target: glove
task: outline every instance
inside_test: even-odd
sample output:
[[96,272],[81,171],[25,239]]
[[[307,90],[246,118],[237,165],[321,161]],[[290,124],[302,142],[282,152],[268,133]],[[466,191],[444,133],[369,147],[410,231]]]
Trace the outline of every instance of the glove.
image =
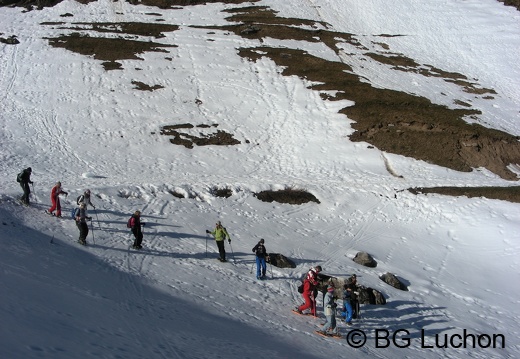
[[212,233],[208,230],[206,230],[206,232],[207,234]]

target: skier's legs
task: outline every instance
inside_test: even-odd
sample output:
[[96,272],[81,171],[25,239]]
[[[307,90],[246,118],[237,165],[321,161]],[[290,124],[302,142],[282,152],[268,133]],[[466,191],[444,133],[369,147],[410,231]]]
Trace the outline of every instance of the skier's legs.
[[139,227],[137,231],[136,238],[137,246],[141,246],[143,238],[143,234],[140,228]]
[[327,315],[326,318],[327,321],[322,328],[322,331],[325,332],[330,329],[334,329],[332,325],[332,315]]
[[352,318],[357,320],[358,316],[359,303],[357,299],[353,299],[352,301],[351,299],[351,302]]
[[257,256],[256,257],[256,269],[257,267],[256,276],[258,280],[261,276],[261,258]]
[[352,304],[351,305],[350,301],[348,301],[344,303],[345,311],[345,315],[344,315],[346,324],[347,323],[350,323],[352,320],[353,315],[353,311]]
[[226,260],[226,254],[224,244],[224,240],[220,240],[222,241],[215,241],[217,242],[217,246],[219,251],[220,259],[222,260]]
[[87,235],[88,237],[89,230],[88,226],[86,222],[80,222],[80,241],[86,241]]
[[21,184],[23,191],[24,192],[22,198],[22,202],[28,205],[29,204],[29,200],[30,188],[28,183],[23,183],[25,184]]
[[61,207],[60,200],[58,197],[56,200],[56,216],[61,217]]
[[303,292],[302,295],[305,301],[305,303],[300,306],[299,306],[298,310],[301,312],[305,311],[303,310],[311,309],[311,313],[312,311],[312,306],[313,300],[311,299],[312,293],[313,292]]
[[315,317],[317,313],[316,301],[316,298],[313,294],[313,296],[311,296],[311,312]]
[[260,261],[262,272],[262,276],[265,276],[266,274],[266,262],[265,258],[261,258]]
[[79,238],[77,239],[81,240],[81,230],[82,232],[81,223],[77,221],[76,220],[76,225],[79,231]]
[[57,203],[55,198],[53,197],[51,197],[51,206],[48,211],[48,212],[52,213],[57,207]]
[[334,312],[331,316],[331,331],[334,333],[338,333],[337,325],[336,320],[336,318]]
[[132,228],[132,232],[134,236],[134,240],[133,247],[137,247],[138,245],[138,233],[137,228]]

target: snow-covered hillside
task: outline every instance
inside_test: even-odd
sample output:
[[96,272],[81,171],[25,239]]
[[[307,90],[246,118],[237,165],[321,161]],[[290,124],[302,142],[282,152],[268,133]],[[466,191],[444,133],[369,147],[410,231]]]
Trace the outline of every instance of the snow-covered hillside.
[[[519,358],[520,205],[481,198],[413,195],[404,189],[419,186],[514,186],[483,168],[465,174],[349,141],[352,121],[337,112],[349,103],[328,101],[299,78],[281,76],[281,69],[266,58],[250,63],[237,55],[237,48],[260,45],[257,41],[201,26],[224,26],[229,15],[221,10],[252,4],[209,4],[164,10],[120,1],[102,0],[85,5],[66,0],[54,7],[26,12],[19,8],[0,8],[0,36],[17,35],[19,45],[0,44],[0,161],[0,218],[2,223],[0,262],[0,358],[344,358],[393,357]],[[383,33],[393,49],[421,63],[463,74],[498,93],[493,101],[474,100],[484,124],[520,136],[520,12],[493,0],[439,2],[402,0],[329,1],[263,0],[253,5],[270,7],[283,16],[327,22],[337,31],[354,34],[361,44],[371,49]],[[323,338],[312,333],[325,318],[311,319],[290,313],[302,300],[296,289],[304,272],[319,263],[329,275],[344,277],[356,272],[360,283],[385,293],[386,306],[362,306],[363,316],[351,328],[339,323],[341,333],[366,335],[367,342],[357,349],[352,341]],[[105,71],[100,60],[49,45],[48,39],[77,31],[71,23],[156,22],[179,25],[179,30],[165,33],[159,42],[176,46],[165,52],[140,53],[141,60],[122,60],[123,70]],[[348,65],[373,86],[414,93],[445,105],[470,95],[438,79],[394,71],[354,56]],[[93,219],[87,247],[78,245],[75,221],[47,216],[51,187],[60,180],[70,196],[61,198],[65,217],[83,190],[91,189],[96,210],[88,210]],[[232,133],[241,145],[178,147],[159,134],[161,126],[185,123],[208,126],[191,129],[192,135],[213,133],[215,128]],[[252,248],[263,237],[269,252],[281,253],[297,262],[293,270],[269,266],[266,281],[255,280]],[[298,205],[261,202],[255,192],[299,187],[315,195],[321,202]],[[215,243],[205,234],[219,219],[227,227],[233,241],[226,245],[229,263],[219,263]],[[30,208],[19,205],[20,188],[14,179],[18,171],[31,165],[34,184]],[[125,221],[137,209],[146,223],[142,251],[131,250],[132,238]],[[262,45],[293,46],[340,62],[323,44],[267,39]],[[396,274],[410,287],[406,292],[391,288],[378,278],[387,271]],[[361,267],[351,260],[359,250],[371,253],[379,264],[376,268]],[[153,92],[136,90],[133,82],[161,86]],[[232,190],[229,198],[214,196],[214,188]],[[384,333],[397,334],[395,342],[384,341]],[[151,36],[133,36],[144,41],[159,41]],[[486,338],[499,338],[496,349]],[[458,336],[471,335],[462,346]],[[388,166],[401,176],[391,176]]]

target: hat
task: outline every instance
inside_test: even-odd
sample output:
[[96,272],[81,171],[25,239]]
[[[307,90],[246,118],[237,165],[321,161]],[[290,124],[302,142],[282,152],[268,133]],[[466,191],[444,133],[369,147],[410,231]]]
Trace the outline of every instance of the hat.
[[89,189],[86,189],[84,193],[86,194],[90,194],[91,193]]
[[137,209],[134,213],[134,215],[140,215],[141,212],[138,210]]
[[320,272],[322,271],[322,267],[319,265],[315,267],[316,270]]
[[32,168],[30,167],[28,167],[27,170],[28,172],[32,172]]
[[264,244],[263,243],[265,242],[263,238],[261,238],[260,241],[260,243]]
[[328,291],[334,291],[335,289],[333,285],[328,285],[327,290]]

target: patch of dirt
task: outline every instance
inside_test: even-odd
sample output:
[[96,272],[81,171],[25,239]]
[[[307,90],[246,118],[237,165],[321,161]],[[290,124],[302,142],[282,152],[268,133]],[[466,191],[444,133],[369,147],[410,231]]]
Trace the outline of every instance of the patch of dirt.
[[136,55],[146,52],[161,52],[168,53],[168,51],[163,49],[169,47],[177,47],[173,45],[162,44],[149,41],[142,41],[130,40],[119,38],[114,38],[92,37],[85,34],[73,33],[69,35],[65,35],[55,38],[47,38],[51,46],[62,48],[87,56],[91,56],[96,59],[105,61],[103,65],[107,71],[115,68],[119,69],[123,66],[115,60],[131,59],[136,60],[143,60]]
[[[356,131],[349,139],[359,142],[368,142],[383,151],[411,157],[459,171],[470,172],[475,168],[484,167],[507,180],[518,180],[518,176],[507,168],[511,164],[516,164],[520,158],[520,148],[519,137],[476,124],[470,124],[463,119],[478,116],[480,112],[469,108],[467,103],[460,101],[461,109],[450,109],[445,106],[434,104],[426,98],[393,90],[374,88],[352,72],[351,68],[344,63],[325,60],[311,55],[299,49],[259,47],[239,49],[239,55],[253,62],[267,56],[283,69],[282,74],[286,76],[296,76],[319,84],[308,87],[319,92],[336,91],[336,97],[326,95],[329,100],[352,100],[356,104],[340,111],[356,122],[352,126]],[[297,27],[303,20],[285,18],[275,24],[265,24],[275,13],[261,6],[227,10],[235,14],[227,19],[241,24],[220,27],[226,30],[248,38],[257,38],[261,41],[266,37],[325,43],[340,56],[347,56],[340,50],[339,42],[347,42],[362,49],[353,35],[324,30],[312,30]],[[408,70],[427,76],[441,77],[455,83],[473,93],[496,93],[491,89],[479,89],[477,84],[471,83],[462,74],[450,73],[425,65],[421,65],[402,56],[380,54],[376,57],[373,52],[366,52],[366,56],[404,71]],[[257,30],[243,35],[243,30],[253,26]],[[260,14],[255,20],[254,14]]]
[[258,199],[264,202],[274,202],[289,204],[303,204],[309,202],[314,202],[319,204],[320,202],[314,195],[308,192],[303,190],[293,189],[283,189],[285,190],[269,191],[262,191],[254,194]]
[[516,8],[516,9],[520,11],[520,0],[498,0],[498,1],[503,3],[508,6],[512,6]]
[[228,188],[223,188],[213,187],[210,191],[211,194],[216,197],[229,198],[231,195],[232,197],[232,190]]
[[[185,132],[181,132],[178,130],[189,130],[194,128],[195,126],[191,124],[181,124],[177,125],[162,126],[160,133],[160,135],[173,136],[173,138],[169,140],[172,144],[181,145],[189,149],[193,149],[194,145],[199,146],[216,145],[225,146],[241,144],[241,142],[233,138],[233,135],[221,130],[217,130],[216,133],[205,134],[200,132],[198,136]],[[202,125],[198,125],[199,128],[208,128],[210,125]],[[211,125],[212,128],[219,125]]]
[[143,91],[149,91],[151,92],[158,89],[164,88],[164,86],[158,85],[151,86],[138,81],[132,81],[131,83],[135,85],[136,87],[134,88]]
[[452,196],[464,196],[469,198],[476,197],[483,197],[493,199],[503,200],[516,203],[520,203],[520,186],[513,187],[434,187],[428,188],[420,187],[407,189],[414,194],[424,194],[433,193]]
[[6,38],[2,37],[0,37],[0,43],[8,44],[13,45],[19,44],[20,43],[16,35],[12,35]]

